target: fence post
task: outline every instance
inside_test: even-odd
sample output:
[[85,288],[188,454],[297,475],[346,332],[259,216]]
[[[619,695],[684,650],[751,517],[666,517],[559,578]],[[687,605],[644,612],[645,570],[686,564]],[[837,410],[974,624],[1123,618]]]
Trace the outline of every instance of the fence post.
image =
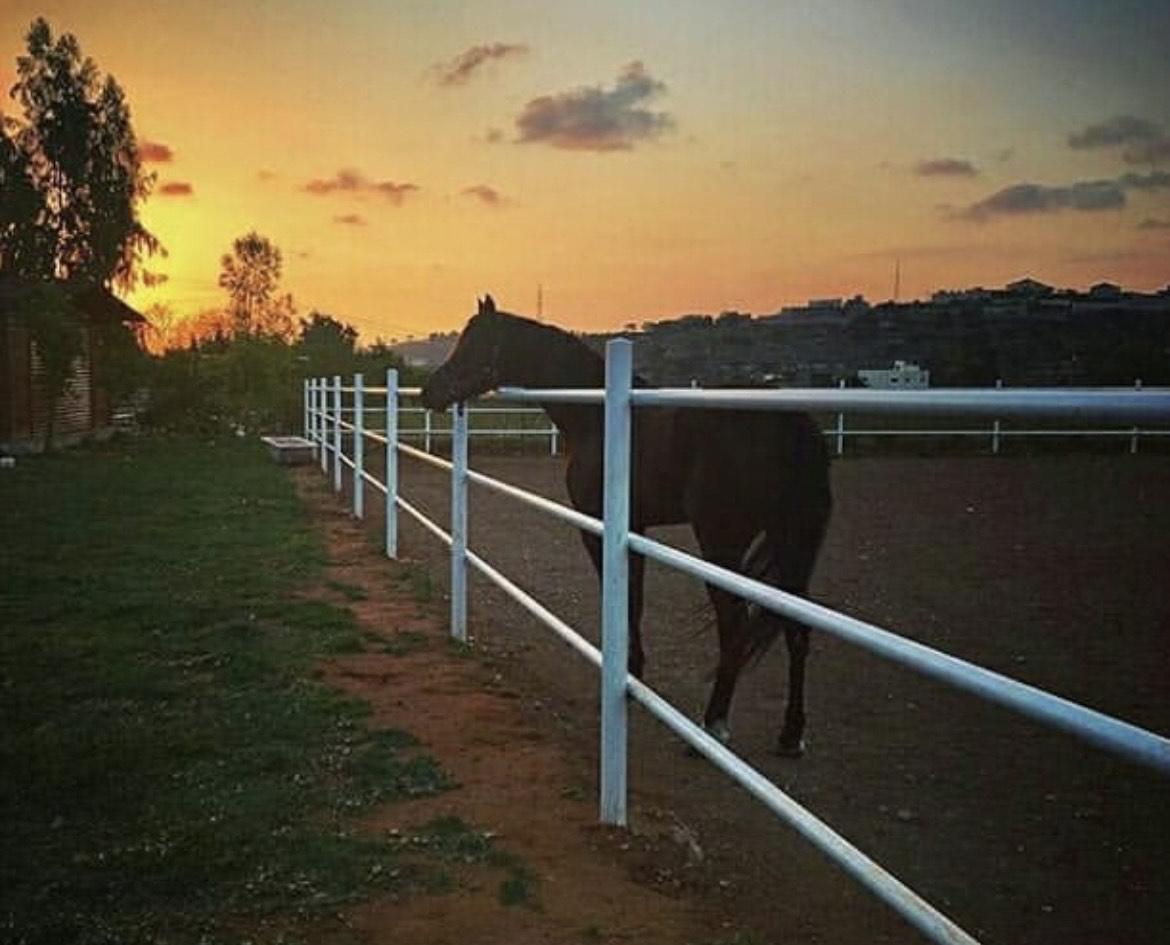
[[363,477],[364,455],[364,375],[356,372],[353,378],[354,433],[353,502],[353,515],[360,519],[364,517],[364,481]]
[[310,429],[310,406],[309,381],[306,377],[303,382],[303,435],[305,439],[309,439]]
[[627,714],[629,575],[628,554],[631,475],[631,429],[632,343],[626,339],[614,339],[606,345],[606,388],[605,399],[602,579],[602,642],[600,819],[602,823],[623,826],[627,824]]
[[389,558],[398,558],[397,515],[398,473],[397,452],[398,430],[398,371],[391,367],[386,373],[386,422],[385,426],[386,448],[385,466],[386,504],[385,539],[386,553]]
[[320,452],[319,454],[322,473],[328,473],[328,435],[329,397],[326,377],[320,377],[318,381],[318,406],[319,410],[318,423],[318,435],[320,443]]
[[[1138,453],[1138,444],[1139,428],[1134,426],[1131,432],[1129,453],[1132,455]],[[1139,378],[1135,380],[1134,387],[1136,391],[1141,391],[1142,387],[1142,380]]]
[[[845,432],[845,426],[844,413],[840,411],[837,415],[836,434],[836,456],[843,456]],[[844,389],[846,385],[845,378],[839,380],[839,388]]]
[[318,447],[316,435],[316,380],[311,378],[306,381],[307,385],[308,407],[308,425],[306,436],[311,441],[313,452],[313,456],[316,457]]
[[432,452],[432,414],[430,409],[424,410],[424,451],[428,453]]
[[[992,439],[992,451],[993,455],[998,455],[1000,451],[1000,439],[1001,423],[998,418],[993,422]],[[1002,389],[1003,385],[1002,378],[997,378],[996,383],[996,389]]]
[[335,375],[333,388],[334,400],[334,490],[340,492],[342,488],[342,391],[342,379],[340,375]]
[[467,503],[468,418],[466,404],[459,402],[452,407],[452,434],[451,445],[452,467],[451,492],[451,637],[461,642],[466,642],[467,635],[466,620],[466,599]]
[[558,446],[558,436],[559,430],[555,423],[550,422],[550,456],[557,456]]

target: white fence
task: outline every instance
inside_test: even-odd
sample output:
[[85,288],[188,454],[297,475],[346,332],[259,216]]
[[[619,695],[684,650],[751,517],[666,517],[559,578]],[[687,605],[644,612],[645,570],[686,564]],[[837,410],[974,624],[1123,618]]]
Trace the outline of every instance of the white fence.
[[[627,674],[628,555],[632,550],[796,620],[1079,737],[1170,776],[1170,740],[757,581],[629,531],[630,426],[632,409],[644,405],[765,410],[808,410],[833,413],[959,415],[989,418],[1062,418],[1078,423],[1170,425],[1170,392],[1131,390],[933,390],[929,391],[633,389],[631,343],[620,338],[607,344],[605,390],[499,390],[497,398],[526,403],[574,402],[599,405],[605,412],[604,517],[602,521],[467,468],[468,411],[461,403],[451,409],[451,462],[402,442],[398,431],[399,398],[418,391],[398,388],[396,371],[388,372],[385,387],[366,387],[360,374],[345,388],[340,377],[305,382],[305,434],[316,445],[323,472],[332,464],[334,489],[341,490],[344,466],[352,470],[354,515],[363,516],[366,483],[386,494],[386,552],[396,558],[398,509],[402,509],[451,547],[451,634],[466,640],[466,573],[470,564],[601,670],[600,820],[612,824],[626,824],[626,699],[632,698],[784,820],[934,942],[973,943],[973,938],[643,683]],[[569,625],[467,547],[467,483],[491,488],[603,539],[602,652]],[[398,453],[451,471],[451,533],[444,532],[398,493]],[[386,449],[385,482],[365,470],[364,445],[367,438]],[[363,428],[370,394],[383,397],[384,429]],[[352,457],[343,450],[343,436],[352,439]]]
[[[844,456],[846,440],[852,438],[963,438],[974,441],[985,441],[990,453],[1000,455],[1003,441],[1008,439],[1047,438],[1127,439],[1129,453],[1138,454],[1141,437],[1158,438],[1170,436],[1170,429],[1115,427],[1005,428],[998,417],[988,426],[952,426],[928,429],[909,427],[848,427],[845,412],[837,412],[832,427],[822,430],[823,435],[833,440],[836,455]],[[560,432],[541,408],[480,406],[468,405],[468,437],[491,439],[548,439],[549,455],[558,455]],[[434,411],[421,407],[399,407],[399,417],[413,416],[421,420],[421,425],[399,428],[399,439],[420,441],[423,451],[433,453],[437,444],[450,440],[453,435],[452,426],[437,418]],[[507,421],[516,417],[529,419],[544,418],[545,423],[519,427],[507,425]],[[504,422],[503,426],[475,425],[476,416]],[[342,408],[342,415],[352,417],[352,408]],[[1136,380],[1133,390],[1142,391],[1142,381]],[[997,381],[996,390],[1002,390],[1002,384]]]

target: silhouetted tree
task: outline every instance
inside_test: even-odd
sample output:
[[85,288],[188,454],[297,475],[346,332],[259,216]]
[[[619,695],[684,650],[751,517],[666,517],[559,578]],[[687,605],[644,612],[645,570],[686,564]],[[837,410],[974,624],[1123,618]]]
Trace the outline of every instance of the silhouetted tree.
[[331,316],[314,310],[307,319],[300,319],[300,334],[297,347],[306,376],[330,376],[334,374],[352,372],[355,364],[355,349],[358,333],[354,327]]
[[77,38],[67,33],[55,38],[47,21],[38,17],[26,34],[26,54],[17,58],[17,79],[11,93],[20,107],[21,117],[0,116],[0,269],[38,288],[28,293],[17,314],[27,323],[42,366],[41,385],[48,408],[47,446],[52,444],[54,407],[65,390],[83,346],[81,322],[69,302],[70,293],[93,286],[129,288],[139,280],[152,280],[141,264],[163,248],[138,220],[138,205],[149,193],[154,177],[143,172],[124,94],[113,76],[102,77],[93,60],[83,57]]
[[293,335],[293,303],[290,295],[276,296],[282,269],[282,256],[280,250],[268,238],[252,231],[234,241],[231,252],[222,256],[219,284],[229,295],[232,321],[236,335],[261,334],[287,339]]
[[32,279],[66,279],[86,285],[131,287],[138,278],[150,279],[140,265],[162,247],[138,220],[138,203],[148,195],[154,178],[142,171],[128,106],[121,88],[112,76],[102,77],[92,59],[83,57],[78,40],[68,32],[54,39],[49,24],[42,17],[33,22],[26,37],[27,54],[19,57],[13,96],[22,108],[22,118],[6,117],[0,123],[0,166],[4,167],[2,216],[6,225],[0,232],[0,260],[5,268]]

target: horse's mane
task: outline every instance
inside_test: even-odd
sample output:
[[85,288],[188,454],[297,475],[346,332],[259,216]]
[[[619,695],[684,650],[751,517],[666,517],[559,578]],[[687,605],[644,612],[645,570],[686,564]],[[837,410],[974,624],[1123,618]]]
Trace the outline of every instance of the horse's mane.
[[[575,333],[557,326],[513,313],[496,311],[495,317],[505,319],[512,330],[523,335],[526,341],[534,345],[539,345],[546,353],[563,352],[564,356],[583,359],[604,373],[605,359],[604,354]],[[651,386],[642,376],[635,374],[633,381],[634,387],[646,387]]]
[[575,353],[594,361],[604,363],[604,357],[577,335],[563,328],[527,317],[508,312],[496,312],[495,317],[506,320],[511,331],[522,334],[526,340],[532,339],[532,343],[537,343],[536,338],[562,350]]

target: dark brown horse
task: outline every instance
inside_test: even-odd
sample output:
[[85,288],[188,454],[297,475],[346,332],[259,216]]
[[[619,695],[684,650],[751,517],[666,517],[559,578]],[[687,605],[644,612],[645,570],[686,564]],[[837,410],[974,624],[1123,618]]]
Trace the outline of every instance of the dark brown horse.
[[[635,408],[632,424],[633,473],[630,512],[631,530],[642,533],[650,526],[691,523],[705,560],[747,574],[794,593],[805,595],[830,512],[828,454],[819,430],[808,416],[800,413],[660,408]],[[604,388],[605,365],[602,357],[576,337],[558,328],[497,310],[489,295],[468,323],[450,357],[429,379],[421,395],[427,408],[440,409],[506,384],[531,388]],[[777,748],[784,755],[799,755],[803,749],[804,714],[803,693],[809,630],[708,584],[718,628],[720,652],[714,686],[704,716],[704,727],[726,741],[728,712],[737,677],[746,663],[761,655],[783,629],[790,657],[788,702]],[[568,494],[575,508],[599,518],[602,511],[604,415],[601,405],[549,403],[542,405],[562,433],[566,445]],[[630,672],[641,678],[644,661],[639,629],[642,611],[644,559],[630,555]],[[600,574],[601,546],[598,537],[583,533],[584,544]]]

